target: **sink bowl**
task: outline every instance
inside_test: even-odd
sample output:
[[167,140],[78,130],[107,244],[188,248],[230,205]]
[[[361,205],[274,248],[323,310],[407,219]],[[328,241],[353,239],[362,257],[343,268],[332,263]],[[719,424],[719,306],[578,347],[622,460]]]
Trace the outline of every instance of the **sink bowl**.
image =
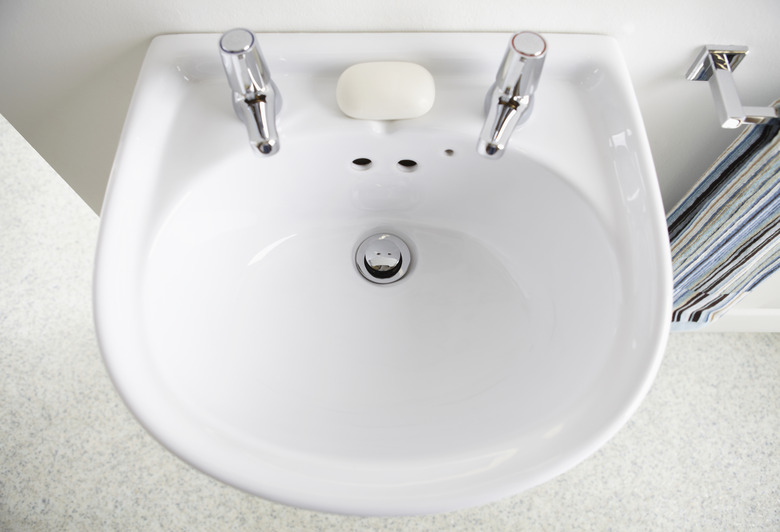
[[[501,160],[487,160],[475,152],[484,113],[483,100],[510,36],[506,34],[265,34],[258,38],[284,102],[279,117],[280,153],[260,159],[249,150],[244,127],[235,116],[217,52],[218,35],[163,35],[152,42],[142,69],[119,146],[102,216],[95,275],[95,314],[100,345],[112,380],[137,419],[167,448],[198,469],[246,491],[287,504],[331,512],[380,515],[431,513],[478,505],[521,492],[571,468],[598,449],[628,420],[649,388],[661,360],[670,318],[671,278],[666,225],[645,132],[622,56],[611,37],[545,34],[550,49],[530,120],[517,129]],[[335,97],[337,77],[351,64],[384,60],[412,61],[429,69],[437,84],[432,111],[414,120],[364,122],[340,114]],[[393,284],[372,284],[359,273],[358,246],[368,235],[392,233],[409,245],[408,274]]]

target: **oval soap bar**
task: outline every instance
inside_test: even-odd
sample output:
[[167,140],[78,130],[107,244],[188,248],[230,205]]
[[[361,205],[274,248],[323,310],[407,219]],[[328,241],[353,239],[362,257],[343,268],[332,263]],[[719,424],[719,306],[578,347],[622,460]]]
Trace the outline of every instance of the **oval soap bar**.
[[342,73],[337,83],[337,101],[341,111],[352,118],[371,120],[393,120],[415,118],[427,113],[433,105],[435,96],[435,82],[429,71],[420,65],[408,62],[387,61],[362,63],[351,66]]

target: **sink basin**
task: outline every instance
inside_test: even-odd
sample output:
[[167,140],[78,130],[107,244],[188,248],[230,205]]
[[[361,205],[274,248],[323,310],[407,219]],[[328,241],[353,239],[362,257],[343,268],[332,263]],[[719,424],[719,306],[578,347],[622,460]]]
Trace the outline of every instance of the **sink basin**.
[[[95,315],[101,349],[114,384],[137,418],[163,445],[195,467],[238,488],[282,503],[329,512],[381,515],[433,513],[486,503],[526,490],[573,467],[603,445],[627,421],[648,390],[662,358],[670,318],[671,278],[666,225],[646,136],[625,65],[615,41],[603,36],[545,34],[550,49],[530,120],[516,130],[501,160],[488,160],[475,153],[485,97],[509,38],[509,34],[262,34],[257,37],[284,101],[279,117],[280,152],[262,159],[249,150],[244,127],[235,116],[217,52],[218,34],[160,36],[152,42],[140,75],[118,150],[102,216],[95,275]],[[426,67],[436,79],[436,99],[430,113],[410,121],[351,120],[340,112],[335,98],[337,77],[353,63],[387,60],[410,61]],[[358,273],[356,251],[366,236],[391,233],[409,245],[408,273],[396,283],[374,284]]]

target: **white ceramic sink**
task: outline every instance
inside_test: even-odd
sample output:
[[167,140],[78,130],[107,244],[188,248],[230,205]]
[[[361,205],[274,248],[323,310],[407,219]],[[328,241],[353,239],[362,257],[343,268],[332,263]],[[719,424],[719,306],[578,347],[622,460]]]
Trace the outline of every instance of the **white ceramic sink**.
[[[532,117],[516,131],[503,158],[491,161],[476,154],[485,96],[509,38],[509,34],[261,34],[257,37],[284,101],[279,118],[280,152],[262,159],[249,150],[245,129],[234,114],[214,35],[168,35],[154,39],[142,69],[119,147],[103,211],[95,281],[96,326],[108,370],[131,411],[160,442],[195,467],[230,484],[272,500],[324,511],[365,514],[411,514],[444,511],[493,501],[542,483],[585,459],[620,429],[647,392],[660,362],[668,330],[671,286],[666,225],[646,136],[625,65],[615,41],[601,36],[545,35],[549,50]],[[338,75],[353,63],[386,60],[412,61],[429,69],[437,85],[433,110],[419,119],[390,122],[353,120],[340,113],[335,96]],[[394,284],[378,285],[364,280],[355,267],[355,250],[364,237],[376,232],[392,232],[408,243],[413,260],[408,275]],[[369,168],[351,163],[360,158],[372,160]],[[411,171],[397,163],[404,160],[417,162]]]

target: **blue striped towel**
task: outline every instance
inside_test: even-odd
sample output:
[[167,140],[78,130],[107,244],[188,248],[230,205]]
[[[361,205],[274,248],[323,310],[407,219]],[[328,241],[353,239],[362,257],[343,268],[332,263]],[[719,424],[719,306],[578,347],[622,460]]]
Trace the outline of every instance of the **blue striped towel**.
[[[695,330],[717,319],[749,292],[780,267],[780,117],[763,124],[748,127],[716,161],[689,193],[667,216],[672,256],[674,281],[672,331]],[[773,106],[780,109],[780,99]]]

